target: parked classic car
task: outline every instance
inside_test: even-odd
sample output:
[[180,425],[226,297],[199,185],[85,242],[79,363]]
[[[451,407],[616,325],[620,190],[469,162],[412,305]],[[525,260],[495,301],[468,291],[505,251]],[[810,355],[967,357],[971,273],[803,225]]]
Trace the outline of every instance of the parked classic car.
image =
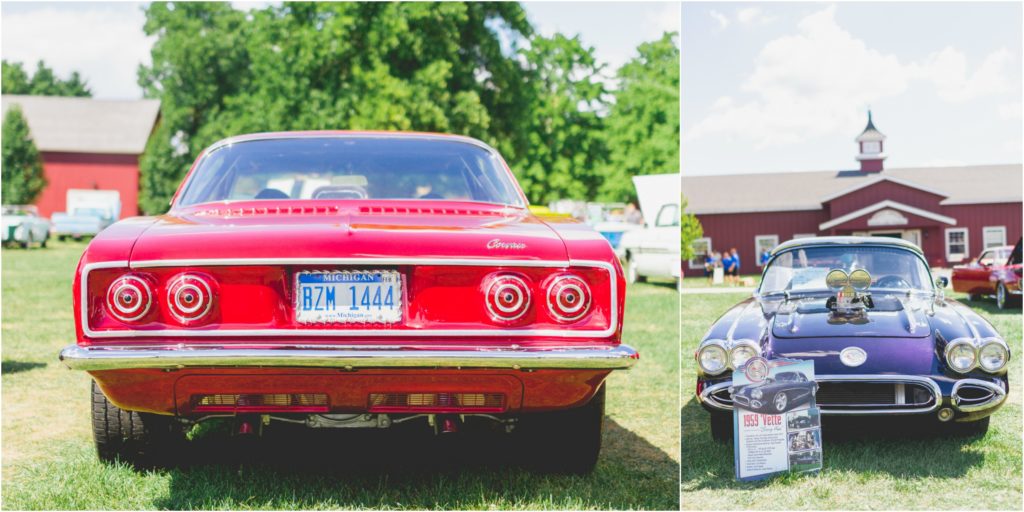
[[[876,237],[823,237],[793,240],[777,246],[765,268],[761,284],[753,296],[730,309],[711,326],[695,354],[698,364],[696,391],[699,402],[710,412],[711,436],[722,441],[732,437],[731,370],[756,356],[814,361],[817,388],[816,403],[823,415],[895,417],[918,416],[933,428],[963,435],[987,431],[990,415],[1004,403],[1008,391],[1007,368],[1010,353],[1006,342],[985,319],[957,301],[943,297],[942,283],[933,283],[927,262],[918,246],[901,240]],[[849,273],[851,283],[835,289],[825,277],[835,273]]]
[[456,432],[467,416],[489,421],[520,440],[529,463],[546,470],[584,472],[594,467],[600,448],[607,375],[635,364],[639,354],[621,342],[625,286],[623,274],[607,242],[591,229],[570,219],[534,217],[509,168],[494,149],[472,138],[426,134],[328,132],[292,132],[241,136],[215,143],[198,157],[165,215],[121,220],[95,237],[83,255],[74,284],[77,343],[62,350],[61,359],[70,368],[88,371],[93,379],[93,427],[100,458],[139,460],[181,439],[181,428],[219,415],[234,418],[239,432],[257,432],[275,421],[301,423],[314,428],[384,427],[415,420],[440,432]]
[[41,247],[46,247],[49,236],[50,224],[46,219],[39,216],[36,206],[32,205],[3,205],[2,210],[2,240],[4,244],[15,243],[24,248],[28,248],[30,244],[39,243]]
[[811,381],[801,372],[787,371],[778,373],[773,377],[769,377],[760,383],[747,385],[731,393],[733,402],[748,410],[770,414],[780,414],[810,402],[813,398],[817,387],[815,382]]
[[80,239],[86,236],[94,236],[119,219],[121,210],[120,192],[112,190],[68,189],[66,196],[67,212],[57,212],[52,215],[53,233],[57,238],[62,240],[68,238]]
[[982,251],[978,258],[967,265],[954,267],[952,271],[952,283],[954,291],[967,293],[969,300],[977,300],[984,296],[995,295],[998,309],[1007,309],[1012,303],[1020,307],[1022,294],[1021,283],[1022,268],[1021,243],[1019,239],[1016,246],[993,247]]
[[623,234],[619,248],[626,268],[626,276],[629,283],[644,281],[648,278],[664,279],[675,281],[678,288],[682,287],[681,267],[678,253],[680,236],[679,179],[677,174],[663,174],[659,175],[634,176],[633,180],[645,223],[643,229],[630,230]]

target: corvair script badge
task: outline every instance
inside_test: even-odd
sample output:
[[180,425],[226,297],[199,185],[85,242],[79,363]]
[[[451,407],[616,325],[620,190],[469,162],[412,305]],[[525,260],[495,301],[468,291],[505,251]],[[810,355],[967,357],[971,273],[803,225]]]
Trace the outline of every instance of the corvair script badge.
[[519,242],[506,242],[499,239],[493,239],[487,243],[487,249],[508,249],[521,250],[526,248],[526,244]]

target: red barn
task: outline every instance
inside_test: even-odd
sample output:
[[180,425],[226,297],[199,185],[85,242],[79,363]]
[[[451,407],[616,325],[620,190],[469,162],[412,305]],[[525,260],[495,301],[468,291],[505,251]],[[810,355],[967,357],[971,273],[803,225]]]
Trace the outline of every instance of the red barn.
[[688,211],[696,215],[702,224],[705,237],[694,244],[700,256],[683,266],[693,274],[703,271],[703,253],[709,250],[724,251],[735,247],[740,255],[742,273],[760,273],[759,253],[791,238],[832,235],[862,235],[896,237],[914,242],[922,248],[930,264],[935,267],[948,267],[976,256],[985,247],[1014,244],[1022,236],[1022,187],[1024,172],[1021,164],[885,169],[884,135],[876,129],[869,114],[868,125],[858,138],[860,170],[825,171],[682,177],[682,192],[688,201]]
[[3,95],[2,108],[5,113],[10,105],[19,105],[27,121],[36,146],[40,152],[47,185],[36,202],[40,215],[48,217],[55,212],[65,211],[67,191],[73,189],[115,190],[119,192],[122,207],[121,217],[138,215],[139,159],[158,121],[160,104],[159,100],[99,100],[90,98],[38,96]]

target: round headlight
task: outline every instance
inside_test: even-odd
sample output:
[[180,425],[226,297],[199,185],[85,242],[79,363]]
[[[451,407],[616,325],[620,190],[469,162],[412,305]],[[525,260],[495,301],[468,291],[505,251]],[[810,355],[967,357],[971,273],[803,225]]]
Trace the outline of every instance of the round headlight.
[[755,389],[751,391],[751,397],[755,399],[759,399],[763,397],[763,393],[761,389]]
[[946,358],[950,367],[956,371],[963,373],[968,371],[974,367],[976,356],[973,346],[967,343],[957,343],[946,350]]
[[748,360],[758,355],[757,351],[753,346],[745,344],[736,345],[731,351],[731,355],[730,356],[733,368],[738,368]]
[[979,352],[978,358],[980,366],[985,370],[989,372],[995,372],[1001,370],[1006,364],[1008,357],[1008,353],[1005,347],[1000,343],[992,341],[983,346]]
[[721,372],[727,367],[727,353],[720,345],[712,344],[704,347],[699,351],[698,356],[699,365],[704,372],[710,374],[716,374]]

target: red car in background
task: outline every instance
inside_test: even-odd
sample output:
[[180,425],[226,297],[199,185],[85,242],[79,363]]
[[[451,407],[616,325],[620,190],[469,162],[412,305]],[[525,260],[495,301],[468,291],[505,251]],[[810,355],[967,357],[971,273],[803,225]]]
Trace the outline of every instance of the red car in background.
[[569,219],[542,219],[532,214],[510,170],[495,150],[475,139],[431,134],[306,132],[245,135],[218,142],[200,154],[165,215],[121,220],[98,235],[83,254],[74,283],[77,342],[61,352],[63,363],[92,375],[93,430],[100,458],[142,461],[171,452],[187,427],[214,417],[232,417],[238,432],[258,432],[274,422],[300,423],[312,428],[385,428],[399,422],[417,421],[438,431],[456,432],[466,417],[494,423],[522,441],[528,460],[543,470],[582,472],[592,469],[600,451],[607,375],[635,364],[638,352],[621,343],[625,288],[623,272],[609,244],[595,230]]
[[1021,305],[1021,277],[1022,271],[1021,242],[1019,239],[1016,246],[993,247],[986,249],[968,265],[954,267],[952,274],[952,282],[954,291],[968,294],[969,300],[977,300],[981,297],[995,295],[998,309],[1005,309],[1012,304]]

